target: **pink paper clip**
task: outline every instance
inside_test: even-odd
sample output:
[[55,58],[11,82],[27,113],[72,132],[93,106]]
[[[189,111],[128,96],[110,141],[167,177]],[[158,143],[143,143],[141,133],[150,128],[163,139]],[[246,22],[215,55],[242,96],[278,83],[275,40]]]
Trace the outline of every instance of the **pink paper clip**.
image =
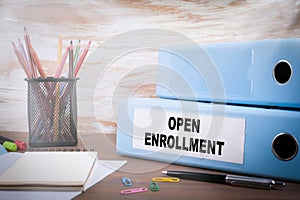
[[139,188],[129,189],[123,190],[122,189],[121,194],[130,194],[142,192],[146,192],[148,189],[146,187],[143,187]]

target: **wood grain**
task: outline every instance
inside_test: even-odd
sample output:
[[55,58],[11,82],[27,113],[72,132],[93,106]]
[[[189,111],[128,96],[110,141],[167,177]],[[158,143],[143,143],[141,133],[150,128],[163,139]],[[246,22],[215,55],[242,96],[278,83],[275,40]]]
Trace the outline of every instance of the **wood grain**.
[[[27,120],[27,87],[24,79],[25,75],[18,63],[11,46],[11,42],[23,37],[23,27],[26,26],[30,34],[32,42],[48,75],[54,74],[56,67],[56,48],[60,33],[64,40],[64,48],[72,40],[82,39],[82,44],[87,44],[87,41],[92,40],[91,54],[103,43],[119,34],[134,30],[148,28],[158,28],[170,30],[183,35],[198,43],[207,43],[254,40],[277,38],[291,38],[300,36],[300,24],[299,16],[300,6],[299,1],[294,0],[282,1],[249,1],[245,0],[199,1],[176,1],[166,0],[162,1],[126,0],[76,2],[62,1],[21,1],[16,4],[12,1],[1,1],[0,6],[0,25],[4,31],[0,32],[0,47],[1,51],[0,58],[0,111],[7,114],[0,117],[0,130],[28,131]],[[79,127],[91,126],[97,128],[99,132],[115,133],[115,129],[109,125],[116,122],[112,107],[112,101],[115,89],[122,77],[131,72],[145,63],[156,64],[157,56],[152,52],[138,51],[119,57],[100,78],[102,85],[93,97],[87,97],[79,96]],[[122,84],[122,88],[138,96],[155,97],[155,85],[145,86],[137,92],[136,87],[141,77],[155,77],[155,71],[149,72],[132,73],[127,82]],[[96,120],[90,121],[91,114],[86,115],[84,104],[86,98],[93,98],[100,105],[96,105]],[[78,90],[86,90],[85,85],[79,81]],[[85,68],[91,64],[87,58]],[[88,132],[84,127],[81,132]],[[125,95],[125,91],[119,95]],[[101,60],[97,60],[100,65]]]

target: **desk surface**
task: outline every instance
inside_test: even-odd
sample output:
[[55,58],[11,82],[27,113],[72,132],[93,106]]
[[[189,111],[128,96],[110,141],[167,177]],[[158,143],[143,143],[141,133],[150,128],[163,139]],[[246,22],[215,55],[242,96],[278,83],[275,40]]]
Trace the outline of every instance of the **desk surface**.
[[[105,178],[88,190],[75,198],[76,200],[85,199],[187,199],[221,199],[298,199],[300,195],[300,184],[298,183],[287,182],[286,187],[282,190],[265,190],[237,187],[226,185],[186,180],[181,180],[177,183],[159,183],[160,190],[156,192],[149,191],[141,193],[128,195],[121,195],[119,191],[129,188],[122,184],[121,178],[126,177],[130,177],[133,183],[133,187],[149,187],[152,177],[162,176],[161,171],[166,170],[182,170],[199,172],[218,173],[223,173],[204,169],[164,163],[127,157],[118,155],[115,151],[115,134],[102,134],[92,133],[90,134],[80,135],[80,140],[79,144],[76,148],[82,148],[83,146],[87,148],[92,148],[99,151],[99,158],[106,160],[126,160],[129,162],[119,170]],[[26,133],[6,132],[4,133],[0,132],[3,135],[28,141],[28,134]]]

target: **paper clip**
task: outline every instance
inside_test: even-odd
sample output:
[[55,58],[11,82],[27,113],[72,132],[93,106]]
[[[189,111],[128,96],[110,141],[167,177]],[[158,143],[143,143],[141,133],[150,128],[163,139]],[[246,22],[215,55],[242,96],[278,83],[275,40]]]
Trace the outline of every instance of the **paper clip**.
[[132,182],[130,178],[122,178],[122,181],[125,186],[132,186]]
[[146,192],[148,189],[145,187],[140,187],[142,188],[138,188],[123,190],[121,190],[121,194],[131,194],[135,193]]
[[151,182],[150,185],[150,190],[153,191],[159,191],[159,187],[157,183],[155,182]]
[[155,177],[151,180],[157,182],[179,182],[180,179],[178,178],[162,177]]

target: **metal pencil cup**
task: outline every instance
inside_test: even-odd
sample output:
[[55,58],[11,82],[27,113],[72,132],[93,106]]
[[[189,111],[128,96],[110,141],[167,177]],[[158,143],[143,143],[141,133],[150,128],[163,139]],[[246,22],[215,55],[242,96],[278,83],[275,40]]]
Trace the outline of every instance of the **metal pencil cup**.
[[49,78],[45,78],[25,79],[28,83],[28,113],[29,135],[29,145],[39,147],[62,146],[73,146],[78,144],[77,135],[77,107],[76,84],[78,78]]

